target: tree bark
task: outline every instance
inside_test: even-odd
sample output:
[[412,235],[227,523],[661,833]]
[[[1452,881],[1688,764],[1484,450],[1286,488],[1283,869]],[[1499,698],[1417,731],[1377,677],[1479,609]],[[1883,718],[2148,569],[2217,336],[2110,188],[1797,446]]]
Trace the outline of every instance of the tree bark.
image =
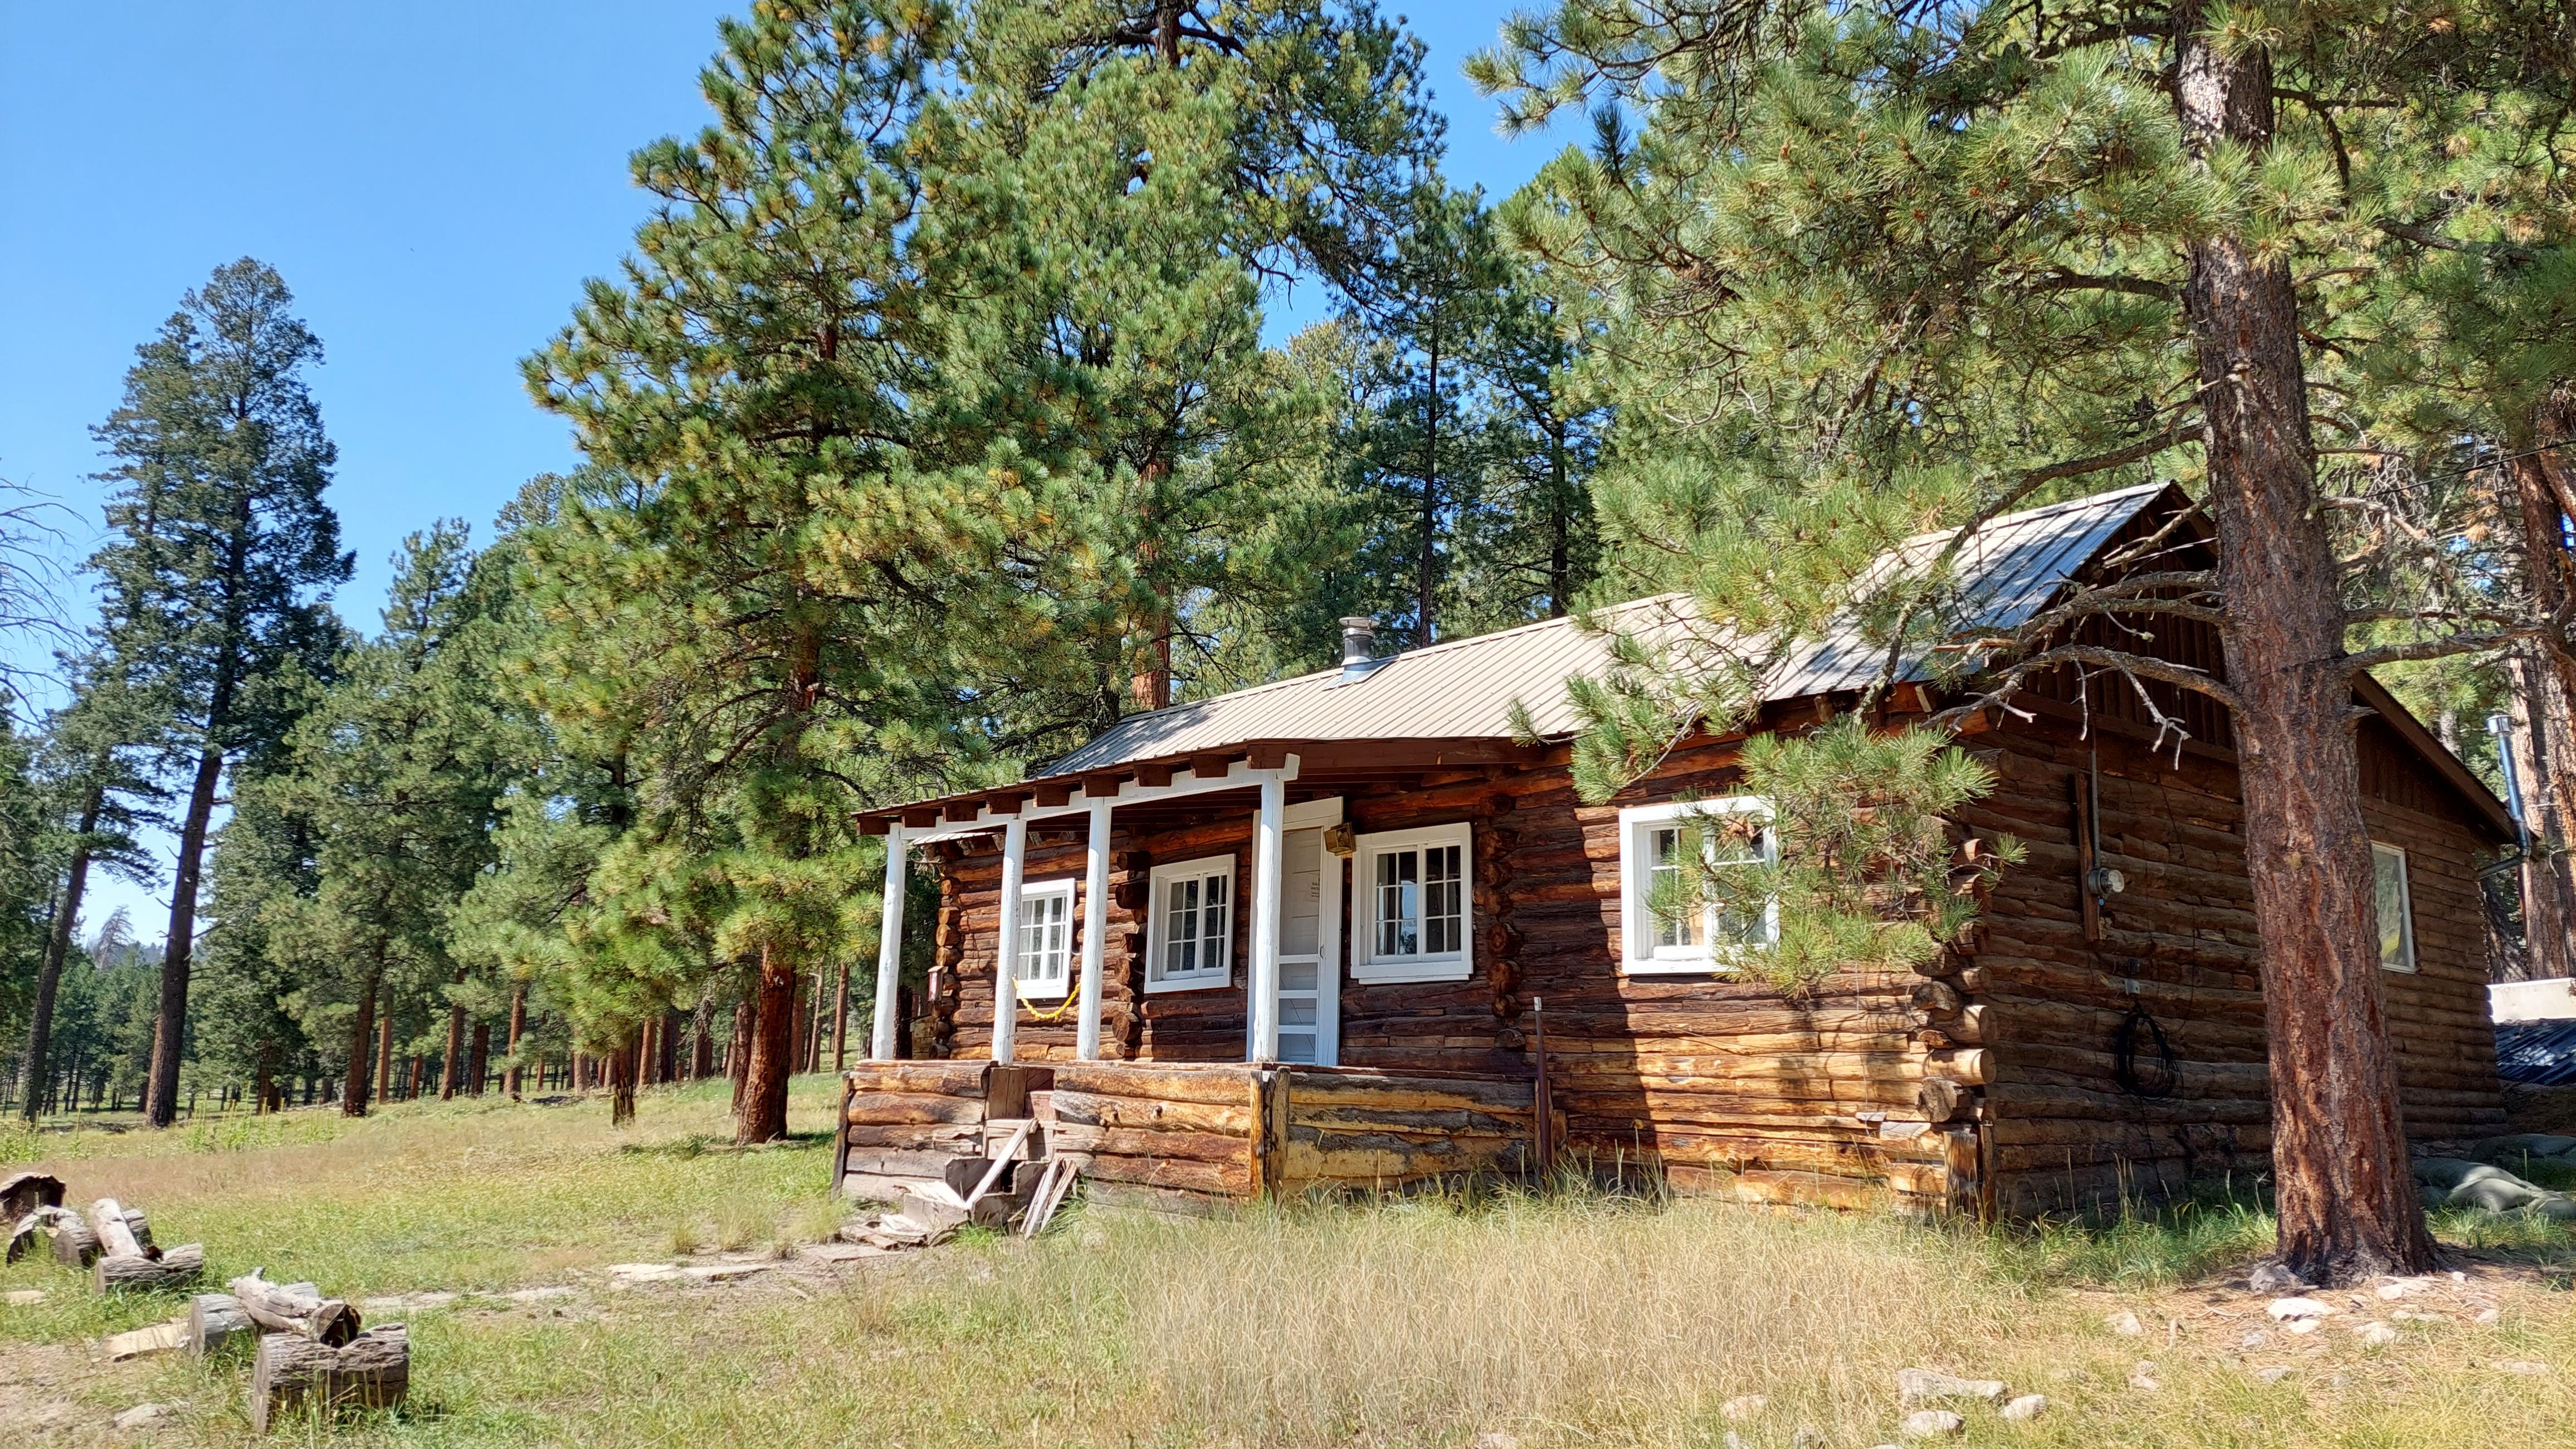
[[688,1076],[690,1080],[701,1080],[713,1074],[713,1046],[711,1028],[713,1005],[713,990],[708,987],[692,1014]]
[[526,1017],[527,987],[522,983],[514,987],[507,1029],[507,1053],[510,1062],[505,1079],[505,1091],[514,1101],[522,1098],[522,1048]]
[[84,793],[78,840],[69,863],[63,894],[57,905],[40,967],[21,1076],[27,1085],[21,1114],[31,1125],[39,1119],[43,1093],[39,1086],[46,1079],[52,1023],[61,976],[67,960],[91,862],[90,836],[95,830],[104,805],[104,790],[94,784]]
[[737,1143],[745,1145],[778,1140],[785,1137],[789,1071],[794,1044],[794,1001],[798,979],[792,963],[783,954],[765,945],[761,951],[758,984],[759,997],[737,1121]]
[[471,1095],[478,1098],[484,1094],[489,1071],[491,1027],[489,1021],[477,1021],[471,1035],[466,1091]]
[[[439,1095],[441,1100],[451,1100],[458,1094],[464,1061],[466,1013],[461,1001],[451,998],[447,1034],[443,1059]],[[461,966],[455,970],[454,984],[461,987],[466,979],[466,970]]]
[[361,1117],[367,1115],[370,1097],[368,1053],[371,1039],[379,1034],[376,1016],[377,987],[372,982],[361,996],[355,1014],[345,1069],[345,1083],[342,1101],[342,1112],[344,1116]]
[[846,1069],[846,1038],[849,1015],[849,962],[845,959],[838,967],[832,1032],[833,1048],[833,1072],[838,1073]]
[[728,1048],[727,1067],[732,1083],[732,1110],[739,1116],[743,1109],[751,1048],[751,1039],[757,1025],[759,987],[756,980],[747,985],[737,1002],[733,1035]]
[[378,1009],[378,1019],[375,1068],[375,1092],[378,1102],[391,1102],[394,1095],[393,1060],[393,1014],[390,988],[381,990],[384,998]]
[[630,1026],[626,1039],[607,1054],[611,1103],[612,1125],[621,1127],[631,1123],[635,1115],[638,1068],[643,1054],[643,1028]]
[[[2361,802],[2339,573],[2317,498],[2294,283],[2286,262],[2262,255],[2241,236],[2222,232],[2190,243],[2184,300],[2202,380],[2209,500],[2219,535],[2227,677],[2245,704],[2235,720],[2254,912],[2262,942],[2280,1256],[2292,1271],[2334,1283],[2430,1269],[2435,1255],[2410,1170],[2385,1024],[2375,930],[2375,875]],[[2214,45],[2197,2],[2177,7],[2176,108],[2195,155],[2229,142],[2260,155],[2275,126],[2270,58],[2258,45]]]
[[[208,829],[225,762],[222,746],[210,742],[200,755],[191,789],[174,870],[172,907],[162,969],[145,1110],[146,1124],[157,1128],[170,1126],[177,1119],[179,1074],[183,1055],[198,892]],[[209,722],[210,737],[229,724],[229,688],[222,688]]]
[[1435,642],[1435,592],[1436,586],[1439,491],[1438,433],[1441,356],[1438,329],[1435,321],[1428,352],[1425,453],[1425,468],[1421,506],[1421,546],[1417,576],[1417,648]]
[[[2532,848],[2522,868],[2525,969],[2535,979],[2576,975],[2576,860],[2566,853],[2576,838],[2576,656],[2560,641],[2541,639],[2516,648],[2512,661],[2515,782]],[[2576,590],[2576,559],[2565,542],[2566,519],[2553,470],[2576,471],[2576,463],[2558,454],[2576,430],[2576,403],[2562,385],[2538,411],[2535,445],[2517,446],[2507,468],[2520,515],[2526,582],[2536,613],[2564,619]]]

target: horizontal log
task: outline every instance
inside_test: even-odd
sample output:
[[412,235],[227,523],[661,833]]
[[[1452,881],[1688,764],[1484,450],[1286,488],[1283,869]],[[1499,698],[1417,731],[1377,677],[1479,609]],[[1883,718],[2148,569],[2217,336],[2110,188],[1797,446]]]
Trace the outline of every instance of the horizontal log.
[[1121,1096],[1072,1091],[1059,1087],[1054,1094],[1054,1110],[1059,1123],[1115,1128],[1212,1133],[1239,1138],[1249,1137],[1254,1124],[1247,1096],[1225,1105]]
[[[1220,1105],[1247,1103],[1253,1069],[1245,1066],[1174,1066],[1166,1064],[1078,1063],[1055,1067],[1057,1094],[1079,1093]],[[1239,1038],[1234,1047],[1240,1052]]]
[[1114,1183],[1185,1190],[1236,1197],[1249,1197],[1252,1192],[1252,1175],[1248,1163],[1204,1161],[1159,1157],[1143,1157],[1101,1153],[1068,1153],[1088,1182]]
[[987,1063],[979,1061],[936,1060],[869,1062],[854,1065],[844,1075],[855,1092],[905,1095],[930,1094],[983,1098]]
[[185,1345],[198,1357],[206,1357],[222,1351],[229,1344],[246,1343],[256,1336],[256,1326],[237,1297],[227,1294],[201,1293],[192,1296]]
[[892,1126],[862,1125],[845,1128],[845,1139],[852,1147],[934,1152],[973,1153],[981,1144],[985,1128],[979,1124],[917,1124]]
[[1239,1135],[1099,1127],[1061,1122],[1051,1140],[1052,1151],[1070,1154],[1107,1154],[1218,1162],[1242,1162],[1251,1148],[1247,1139]]
[[203,1272],[205,1257],[202,1245],[188,1244],[164,1250],[127,1254],[101,1254],[93,1265],[93,1286],[97,1292],[145,1291],[178,1287],[194,1281]]
[[1525,1136],[1531,1131],[1532,1115],[1527,1107],[1514,1114],[1462,1109],[1399,1110],[1348,1106],[1321,1106],[1304,1103],[1291,1096],[1286,1121],[1290,1126],[1328,1131],[1386,1131],[1412,1135],[1465,1136]]
[[848,1153],[844,1166],[846,1172],[895,1177],[937,1179],[943,1175],[948,1164],[962,1155],[976,1155],[972,1149],[956,1152],[930,1149],[863,1148],[853,1147]]
[[312,1282],[283,1284],[269,1282],[257,1271],[230,1281],[228,1288],[246,1312],[261,1328],[273,1334],[296,1335],[334,1348],[352,1340],[362,1327],[359,1311],[342,1299],[323,1297]]
[[869,1091],[853,1094],[844,1109],[844,1121],[851,1125],[947,1124],[980,1123],[984,1118],[983,1100],[939,1093],[902,1093]]

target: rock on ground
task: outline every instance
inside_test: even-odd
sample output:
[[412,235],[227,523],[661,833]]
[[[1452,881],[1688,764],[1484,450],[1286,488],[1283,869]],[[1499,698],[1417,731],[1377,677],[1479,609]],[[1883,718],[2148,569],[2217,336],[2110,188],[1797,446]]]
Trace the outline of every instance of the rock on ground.
[[128,1409],[116,1415],[113,1421],[114,1427],[120,1429],[133,1429],[159,1422],[172,1416],[175,1410],[173,1405],[154,1402],[147,1402]]
[[2145,1332],[2144,1326],[2134,1312],[2127,1310],[2119,1310],[2106,1316],[2104,1322],[2109,1331],[2124,1336],[2139,1336]]
[[2042,1394],[2027,1394],[2015,1398],[2004,1405],[2001,1411],[2001,1418],[2011,1422],[2027,1422],[2035,1419],[2049,1407],[2049,1400]]
[[2007,1385],[2001,1381],[1968,1379],[1921,1368],[1906,1368],[1898,1371],[1896,1378],[1901,1403],[1939,1402],[1957,1399],[1974,1399],[1992,1403],[2001,1401],[2007,1393]]
[[1902,1439],[1917,1440],[1952,1437],[1964,1433],[1965,1421],[1959,1413],[1943,1410],[1922,1410],[1907,1415],[1899,1424],[1899,1434]]

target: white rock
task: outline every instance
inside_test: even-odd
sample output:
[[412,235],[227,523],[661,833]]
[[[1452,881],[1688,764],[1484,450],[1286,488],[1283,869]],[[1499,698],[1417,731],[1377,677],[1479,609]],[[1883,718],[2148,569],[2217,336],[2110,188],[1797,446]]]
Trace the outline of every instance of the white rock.
[[2256,1377],[2263,1383],[2275,1385],[2294,1371],[2291,1366],[2267,1366],[2256,1370]]
[[610,1265],[607,1270],[612,1287],[624,1287],[647,1283],[673,1281],[680,1278],[683,1271],[679,1265],[666,1263],[631,1263]]
[[2248,1287],[2250,1292],[2273,1295],[2291,1293],[2306,1286],[2298,1277],[2276,1262],[2267,1262],[2257,1265],[2249,1276]]
[[116,1415],[113,1421],[114,1427],[120,1429],[133,1429],[159,1422],[172,1416],[175,1406],[156,1402],[148,1402],[130,1408]]
[[2025,1422],[2035,1419],[2049,1407],[2049,1401],[2044,1394],[2026,1394],[2014,1398],[2003,1406],[2000,1417],[2011,1422]]
[[2275,1320],[2288,1321],[2329,1316],[2337,1311],[2334,1306],[2316,1298],[2300,1296],[2276,1299],[2269,1304],[2266,1311]]
[[1964,1433],[1965,1421],[1959,1413],[1943,1410],[1921,1410],[1907,1415],[1899,1424],[1900,1438],[1915,1440],[1950,1437]]
[[2474,1320],[2481,1325],[2492,1325],[2500,1321],[2500,1310],[2492,1305],[2480,1309],[2474,1316]]
[[2401,1332],[2391,1323],[2375,1320],[2355,1327],[2354,1332],[2363,1344],[2374,1347],[2382,1347],[2397,1342]]
[[2284,1326],[2287,1332],[2297,1335],[2311,1334],[2323,1326],[2323,1320],[2316,1318],[2303,1318],[2288,1321]]
[[5,1301],[8,1306],[15,1307],[35,1306],[46,1301],[48,1295],[46,1290],[38,1289],[9,1290],[5,1296]]
[[2248,1332],[2240,1339],[2240,1348],[2250,1349],[2257,1347],[2269,1341],[2269,1335],[2267,1331],[2257,1329]]
[[2156,1377],[2157,1365],[2151,1361],[2138,1361],[2127,1381],[2132,1389],[2148,1392],[2160,1391],[2161,1383]]
[[1732,1430],[1726,1430],[1722,1436],[1722,1443],[1723,1449],[1746,1449],[1746,1444],[1741,1435]]
[[1727,1420],[1742,1421],[1758,1416],[1767,1407],[1767,1397],[1760,1394],[1749,1394],[1728,1399],[1721,1405],[1721,1413]]
[[2007,1385],[2001,1381],[1968,1379],[1921,1368],[1904,1368],[1896,1375],[1900,1404],[1939,1402],[1956,1399],[1974,1399],[1992,1403],[2001,1401],[2007,1394]]
[[2549,1374],[2550,1370],[2546,1364],[2528,1361],[2508,1361],[2497,1361],[2493,1367],[2500,1371],[2511,1374],[2527,1376],[2537,1376]]
[[2134,1312],[2127,1310],[2119,1310],[2106,1316],[2104,1322],[2109,1331],[2124,1336],[2141,1336],[2145,1331],[2144,1326]]
[[680,1274],[699,1282],[720,1283],[741,1280],[768,1270],[777,1265],[770,1261],[738,1261],[690,1266],[677,1270]]

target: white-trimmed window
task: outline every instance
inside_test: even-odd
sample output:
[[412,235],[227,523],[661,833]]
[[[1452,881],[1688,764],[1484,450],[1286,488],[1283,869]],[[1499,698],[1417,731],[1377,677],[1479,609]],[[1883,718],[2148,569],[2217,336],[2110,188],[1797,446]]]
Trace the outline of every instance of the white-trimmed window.
[[1069,963],[1076,882],[1070,877],[1023,884],[1021,899],[1015,982],[1020,999],[1062,999],[1070,989]]
[[1353,978],[1365,982],[1419,982],[1465,980],[1472,970],[1472,839],[1470,825],[1464,823],[1361,836],[1356,840],[1355,880],[1358,896]]
[[1230,984],[1235,857],[1228,855],[1155,866],[1148,877],[1151,897],[1145,991],[1156,992],[1224,987]]
[[2380,963],[2384,969],[2410,973],[2417,969],[2407,857],[2403,849],[2373,841],[2372,845],[2376,902],[2376,926]]
[[1703,893],[1691,877],[1690,842],[1697,837],[1706,869],[1761,868],[1778,858],[1768,801],[1744,796],[1631,807],[1621,810],[1621,904],[1624,969],[1632,974],[1704,972],[1731,969],[1731,958],[1748,947],[1772,944],[1778,937],[1777,901],[1766,904],[1758,914],[1728,909],[1712,899],[1690,904],[1690,896]]

